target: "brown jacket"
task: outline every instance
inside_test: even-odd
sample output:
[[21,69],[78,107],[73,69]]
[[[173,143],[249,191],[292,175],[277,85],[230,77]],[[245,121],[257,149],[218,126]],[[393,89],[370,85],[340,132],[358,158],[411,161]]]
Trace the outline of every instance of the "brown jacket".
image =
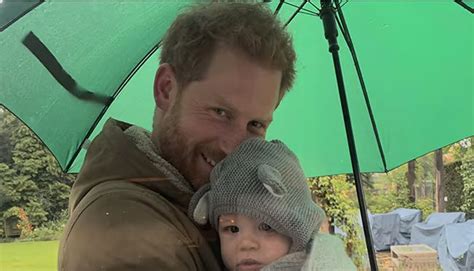
[[70,200],[70,217],[60,244],[58,269],[70,271],[124,270],[221,270],[220,262],[211,249],[209,243],[216,244],[217,240],[215,233],[211,230],[198,229],[185,214],[192,194],[179,190],[164,175],[129,139],[123,132],[130,125],[109,119],[101,133],[90,145],[83,167],[72,189]]

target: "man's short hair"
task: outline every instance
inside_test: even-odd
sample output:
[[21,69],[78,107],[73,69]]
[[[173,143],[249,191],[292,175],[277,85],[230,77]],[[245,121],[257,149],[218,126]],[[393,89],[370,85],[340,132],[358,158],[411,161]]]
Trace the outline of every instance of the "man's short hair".
[[217,47],[221,44],[229,48],[239,50],[264,67],[282,71],[282,78],[280,88],[280,98],[292,87],[295,75],[295,60],[296,56],[293,46],[291,37],[286,31],[280,22],[264,4],[226,3],[213,3],[194,7],[178,16],[168,31],[163,41],[160,62],[170,64],[175,72],[179,87],[183,88],[191,82],[202,79],[208,68],[212,57]]

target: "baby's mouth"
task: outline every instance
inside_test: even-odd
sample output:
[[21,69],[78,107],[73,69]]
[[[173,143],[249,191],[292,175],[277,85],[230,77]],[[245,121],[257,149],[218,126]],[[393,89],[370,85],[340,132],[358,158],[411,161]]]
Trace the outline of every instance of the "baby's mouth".
[[236,267],[237,267],[237,270],[241,271],[260,270],[263,266],[263,264],[253,259],[244,259],[240,261],[239,261]]

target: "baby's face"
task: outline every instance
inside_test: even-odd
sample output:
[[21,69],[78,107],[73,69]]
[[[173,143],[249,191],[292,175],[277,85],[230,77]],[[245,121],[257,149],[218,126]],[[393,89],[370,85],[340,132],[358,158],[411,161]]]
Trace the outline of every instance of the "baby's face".
[[258,222],[253,219],[246,216],[234,214],[222,215],[219,219],[219,226],[218,230],[220,239],[221,248],[221,252],[224,263],[228,269],[232,271],[237,270],[242,271],[259,270],[264,266],[280,258],[288,253],[291,245],[291,239],[288,237],[277,232],[265,223]]

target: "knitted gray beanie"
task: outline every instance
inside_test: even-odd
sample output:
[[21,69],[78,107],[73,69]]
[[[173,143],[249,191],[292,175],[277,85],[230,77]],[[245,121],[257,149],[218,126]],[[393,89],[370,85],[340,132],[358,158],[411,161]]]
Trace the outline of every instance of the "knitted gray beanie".
[[209,221],[214,228],[218,229],[218,220],[221,215],[228,214],[240,214],[248,216],[260,222],[264,222],[280,233],[292,238],[291,252],[304,250],[310,241],[311,237],[317,232],[324,218],[324,212],[313,200],[305,176],[297,158],[282,141],[274,140],[269,142],[259,138],[252,138],[245,141],[223,160],[217,164],[211,173],[210,182],[198,190],[193,196],[190,203],[188,215],[199,224],[205,224]]

